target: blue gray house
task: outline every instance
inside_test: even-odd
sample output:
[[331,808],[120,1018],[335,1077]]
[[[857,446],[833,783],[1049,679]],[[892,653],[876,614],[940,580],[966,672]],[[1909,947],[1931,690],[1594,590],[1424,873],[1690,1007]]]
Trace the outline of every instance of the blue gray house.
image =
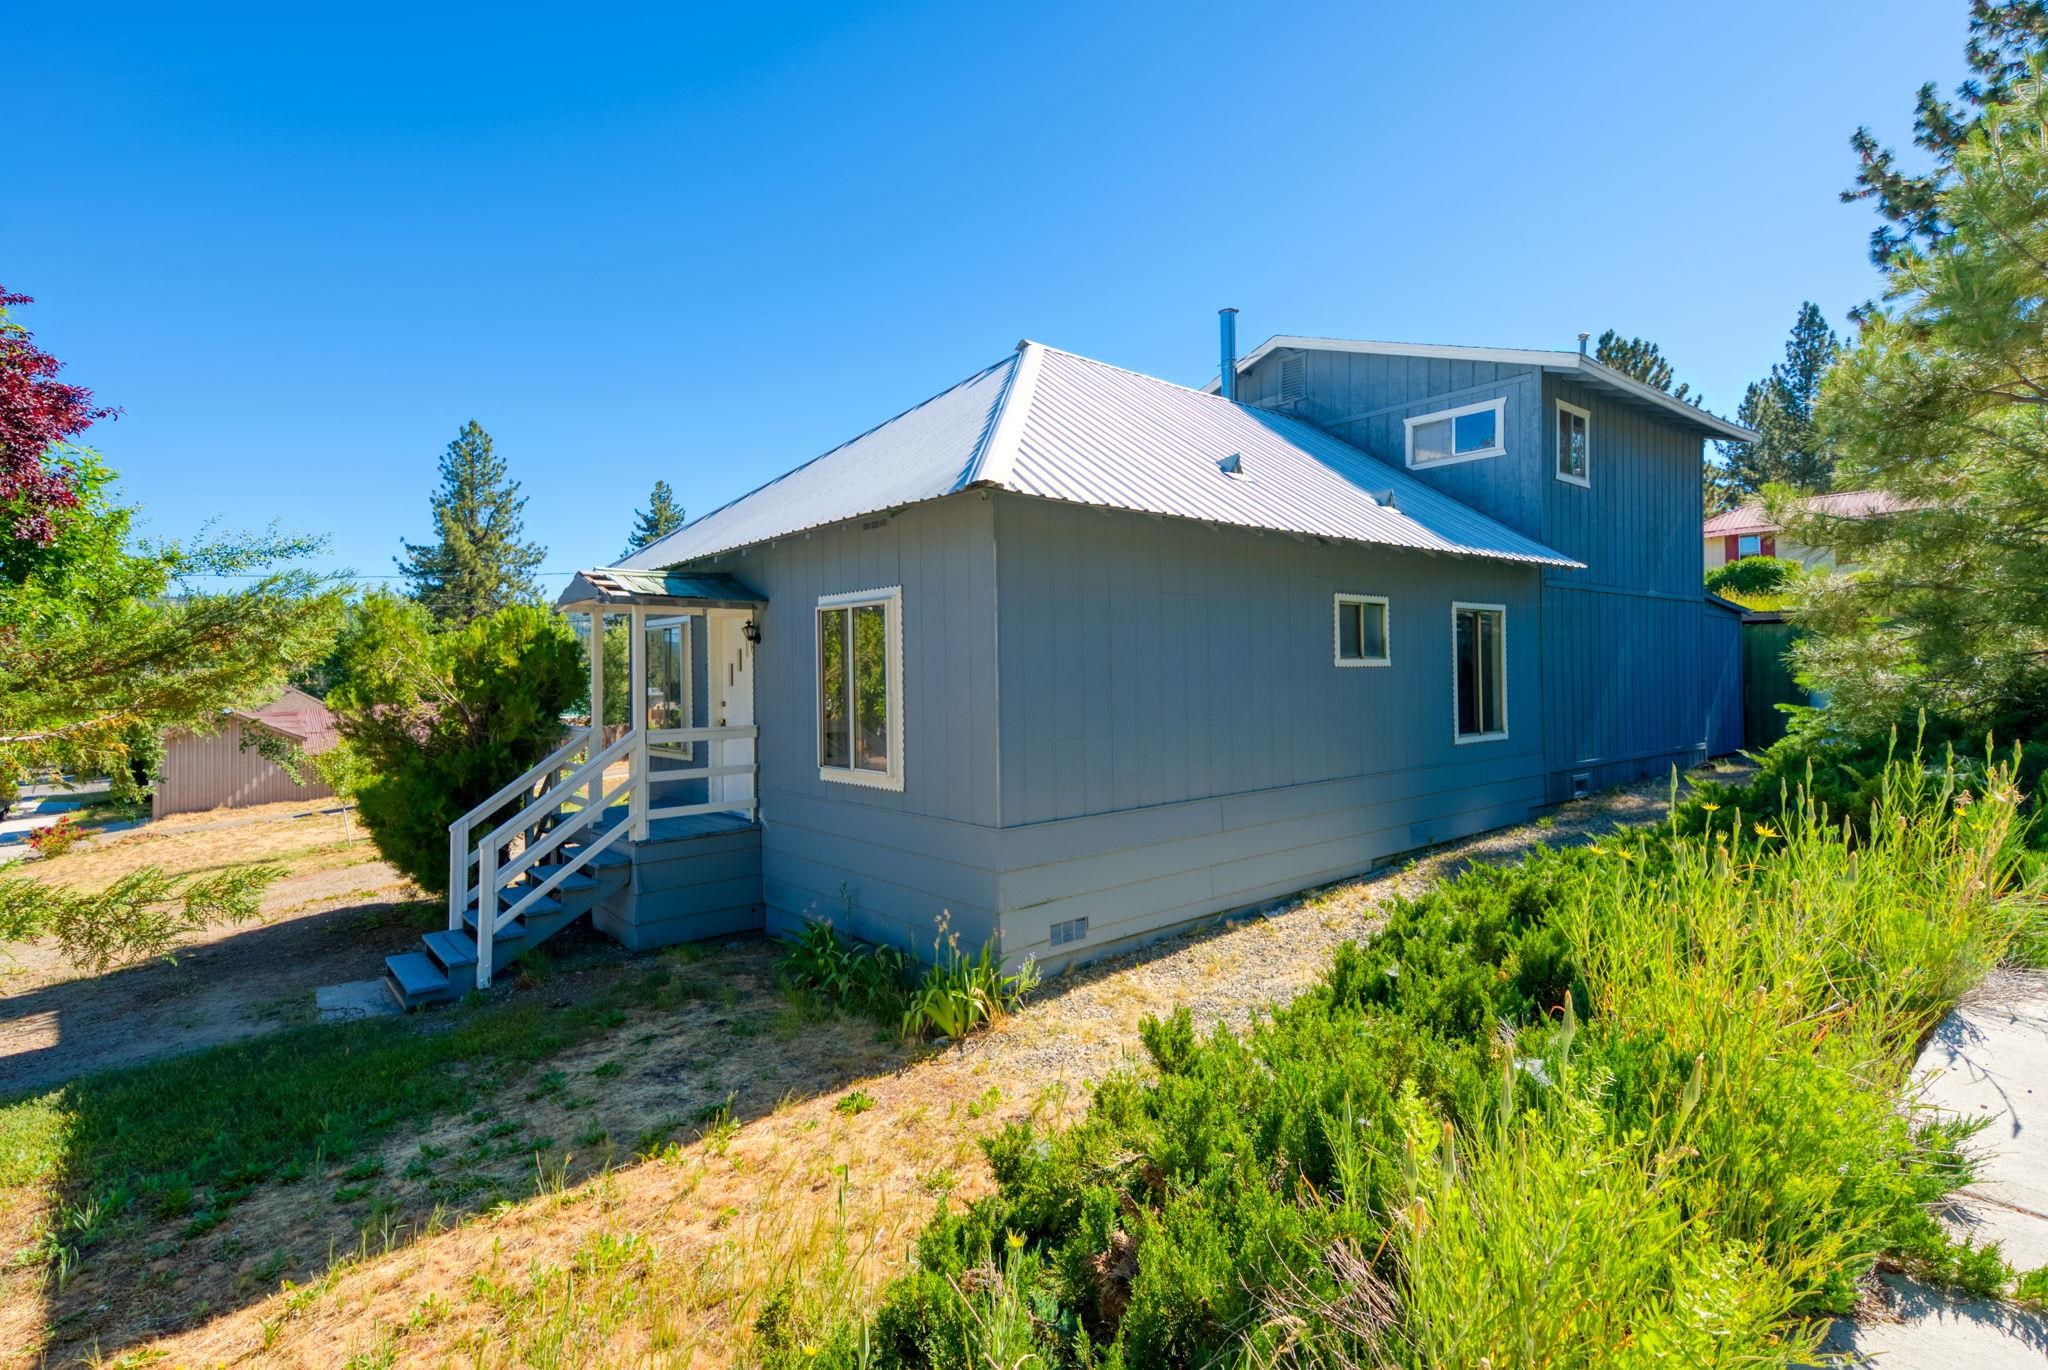
[[[1225,313],[1225,367],[1203,392],[1034,343],[611,567],[579,575],[557,607],[629,626],[634,726],[607,746],[587,731],[451,830],[449,928],[391,966],[394,989],[406,1003],[451,996],[580,913],[633,947],[828,919],[857,936],[925,951],[945,919],[963,943],[1056,967],[1370,868],[1392,855],[1518,820],[1579,793],[1693,764],[1740,744],[1735,612],[1703,596],[1698,567],[1701,442],[1748,432],[1575,353],[1278,337],[1238,360]],[[605,696],[601,653],[592,653],[592,697]]]

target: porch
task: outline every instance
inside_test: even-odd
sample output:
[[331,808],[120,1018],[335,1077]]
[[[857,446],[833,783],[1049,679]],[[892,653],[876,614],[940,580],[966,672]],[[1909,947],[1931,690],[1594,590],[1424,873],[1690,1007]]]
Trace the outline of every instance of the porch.
[[[497,970],[587,913],[596,928],[635,950],[758,929],[763,923],[758,813],[754,672],[755,613],[766,601],[729,577],[601,569],[576,575],[554,607],[584,620],[589,648],[590,722],[571,730],[560,748],[449,826],[447,928],[423,937],[421,950],[387,958],[386,985],[403,1008],[444,1001],[490,986]],[[621,683],[606,680],[606,656],[621,654],[625,659],[623,730],[607,744],[607,709]]]

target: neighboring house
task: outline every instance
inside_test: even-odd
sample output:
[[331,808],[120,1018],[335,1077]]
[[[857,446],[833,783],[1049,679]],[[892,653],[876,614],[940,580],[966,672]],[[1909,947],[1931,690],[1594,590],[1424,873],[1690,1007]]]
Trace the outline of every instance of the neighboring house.
[[[1781,527],[1769,518],[1760,502],[1751,502],[1706,520],[1703,525],[1704,569],[1709,572],[1742,558],[1759,555],[1781,557],[1809,568],[1834,566],[1833,556],[1827,550],[1811,548],[1783,539]],[[1808,510],[1840,518],[1862,519],[1903,510],[1906,506],[1884,491],[1834,493],[1810,497],[1801,503]]]
[[337,740],[334,716],[319,699],[289,686],[278,699],[260,709],[231,711],[220,729],[209,734],[173,733],[166,738],[162,769],[153,791],[152,812],[155,818],[180,813],[332,796],[333,792],[308,771],[303,784],[263,755],[255,741],[264,735],[294,745],[310,757],[330,749]]
[[[536,802],[516,783],[452,833],[450,929],[390,965],[402,1003],[453,997],[580,911],[633,946],[830,919],[845,932],[929,953],[938,929],[1057,967],[1366,870],[1396,854],[1526,818],[1545,805],[1740,746],[1737,612],[1704,596],[1694,558],[1702,440],[1748,433],[1577,354],[1280,338],[1227,367],[1229,399],[1028,342],[991,367],[631,556],[578,576],[557,602],[563,612],[631,615],[637,650],[628,696],[647,702],[654,721],[579,764],[576,739],[525,779],[555,782]],[[477,905],[493,908],[497,937],[476,943]],[[476,854],[469,834],[498,823]]]

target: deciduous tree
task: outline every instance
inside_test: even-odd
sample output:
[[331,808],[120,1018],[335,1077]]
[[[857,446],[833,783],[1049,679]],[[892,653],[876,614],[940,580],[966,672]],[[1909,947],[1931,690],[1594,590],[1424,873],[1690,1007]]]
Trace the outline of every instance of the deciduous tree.
[[60,452],[100,419],[111,417],[117,411],[94,404],[91,390],[56,379],[62,364],[36,344],[30,331],[9,315],[12,307],[33,303],[30,297],[0,288],[0,526],[15,542],[44,547],[55,538],[58,515],[77,506],[76,473]]

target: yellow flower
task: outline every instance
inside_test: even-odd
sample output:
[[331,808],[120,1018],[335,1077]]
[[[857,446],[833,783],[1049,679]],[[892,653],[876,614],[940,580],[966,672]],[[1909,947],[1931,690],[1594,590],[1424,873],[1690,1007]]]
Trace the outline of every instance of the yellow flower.
[[814,1358],[820,1354],[820,1347],[814,1343],[807,1342],[802,1345],[802,1354],[807,1358]]
[[1777,831],[1772,825],[1762,822],[1756,822],[1753,826],[1756,836],[1765,839],[1775,838],[1779,835]]
[[1722,806],[1718,803],[1710,801],[1701,801],[1700,807],[1706,812],[1711,813],[1719,811]]
[[1012,1250],[1019,1250],[1023,1248],[1026,1242],[1024,1235],[1011,1230],[1007,1235],[1007,1245]]

